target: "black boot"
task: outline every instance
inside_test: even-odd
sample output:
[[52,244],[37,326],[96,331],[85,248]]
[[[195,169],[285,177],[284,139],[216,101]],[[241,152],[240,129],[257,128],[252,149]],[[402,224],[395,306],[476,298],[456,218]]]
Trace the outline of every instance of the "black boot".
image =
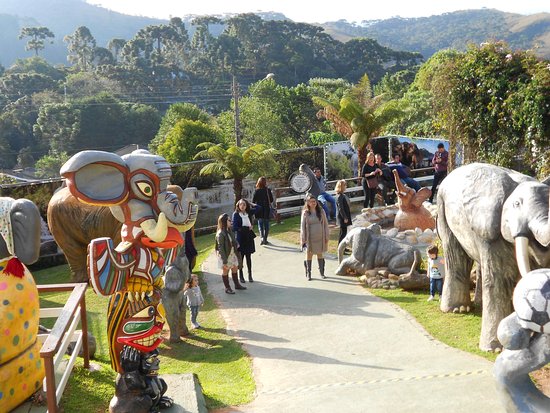
[[239,279],[241,283],[246,283],[246,282],[244,278],[243,269],[241,269],[243,268],[239,269]]
[[311,271],[312,261],[310,260],[304,260],[305,274],[306,278],[309,280],[311,280]]
[[326,279],[325,272],[325,259],[323,258],[318,258],[318,262],[320,274],[323,279]]
[[251,262],[249,267],[248,265],[248,281],[250,282],[254,282],[252,275],[252,273]]
[[240,285],[237,272],[233,272],[235,273],[232,273],[232,278],[235,285],[235,289],[238,290],[246,290],[247,288],[241,285]]
[[228,294],[235,294],[235,293],[231,288],[229,283],[229,279],[228,275],[222,275],[222,279],[225,287],[225,292]]

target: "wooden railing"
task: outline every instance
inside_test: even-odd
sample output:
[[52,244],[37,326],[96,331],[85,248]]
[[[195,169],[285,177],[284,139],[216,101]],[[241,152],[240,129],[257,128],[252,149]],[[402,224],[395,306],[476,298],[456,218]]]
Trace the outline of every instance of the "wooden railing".
[[[297,215],[303,207],[306,193],[298,194],[292,194],[291,187],[280,187],[274,189],[277,207],[277,222],[281,217],[288,216]],[[351,203],[360,202],[364,202],[364,195],[362,187],[359,183],[359,177],[345,179],[347,186],[345,192],[348,196]],[[433,167],[415,169],[411,171],[414,178],[421,186],[430,186],[433,180]],[[327,187],[333,188],[338,180],[327,181]],[[334,196],[335,190],[327,190],[328,193]]]
[[[40,309],[40,318],[47,318],[58,317],[49,334],[39,335],[39,339],[44,341],[40,351],[40,357],[44,360],[45,372],[44,387],[46,392],[48,413],[57,413],[60,400],[73,368],[77,357],[81,349],[83,353],[84,367],[89,369],[89,360],[87,326],[85,295],[88,283],[74,283],[68,284],[37,285],[39,293],[72,291],[64,307]],[[72,341],[76,341],[73,351],[58,383],[56,383],[56,372],[62,361],[69,345]],[[76,330],[80,321],[81,330]]]

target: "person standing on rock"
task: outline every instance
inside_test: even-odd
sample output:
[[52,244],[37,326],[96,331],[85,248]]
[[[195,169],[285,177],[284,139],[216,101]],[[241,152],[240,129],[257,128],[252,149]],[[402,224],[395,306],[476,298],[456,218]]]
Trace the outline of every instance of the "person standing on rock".
[[337,206],[337,223],[340,229],[338,243],[340,243],[347,233],[347,228],[351,225],[352,221],[350,209],[350,203],[348,198],[345,193],[347,185],[345,180],[339,180],[336,185],[335,189],[337,196],[336,202]]
[[242,264],[238,250],[238,244],[230,225],[231,221],[228,214],[223,213],[218,219],[215,248],[218,261],[219,268],[222,269],[222,278],[225,288],[225,292],[228,294],[236,294],[231,288],[229,282],[228,274],[231,269],[232,278],[234,282],[236,290],[246,290],[246,288],[239,283],[237,271]]
[[366,159],[365,163],[362,168],[361,174],[362,178],[362,183],[363,189],[365,196],[363,207],[366,208],[373,208],[376,194],[378,187],[378,177],[383,173],[377,166],[375,162],[375,157],[373,152],[369,152]]
[[328,221],[324,211],[314,195],[307,193],[301,217],[301,244],[302,250],[306,249],[306,259],[304,262],[306,279],[311,280],[311,271],[313,254],[317,256],[320,274],[323,279],[326,278],[325,273],[325,261],[323,254],[328,251],[329,231]]

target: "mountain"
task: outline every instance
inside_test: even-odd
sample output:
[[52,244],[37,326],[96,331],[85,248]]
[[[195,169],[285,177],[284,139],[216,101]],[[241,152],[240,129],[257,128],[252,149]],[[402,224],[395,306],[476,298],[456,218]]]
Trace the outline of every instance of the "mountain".
[[459,11],[421,18],[402,18],[398,17],[384,20],[364,20],[360,24],[350,23],[344,20],[322,24],[326,32],[342,42],[357,37],[368,37],[373,38],[383,45],[392,49],[419,52],[427,59],[438,50],[449,48],[464,50],[469,43],[479,44],[488,40],[504,40],[513,48],[520,49],[532,49],[539,57],[550,58],[550,13],[542,13],[530,15],[522,15],[503,12],[493,9],[481,9]]
[[33,51],[25,51],[26,39],[19,40],[18,36],[21,28],[28,26],[46,26],[55,34],[54,44],[45,44],[45,49],[39,54],[52,63],[67,64],[67,45],[63,41],[63,37],[74,32],[78,26],[87,26],[95,38],[98,46],[106,47],[110,39],[117,38],[130,39],[142,28],[148,25],[167,23],[163,20],[138,16],[131,16],[111,11],[101,7],[88,4],[83,0],[0,0],[0,64],[7,67],[17,58],[33,56]]

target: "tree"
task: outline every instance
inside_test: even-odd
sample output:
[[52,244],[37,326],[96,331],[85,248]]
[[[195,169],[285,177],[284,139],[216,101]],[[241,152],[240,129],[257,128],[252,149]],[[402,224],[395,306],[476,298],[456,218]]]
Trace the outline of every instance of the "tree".
[[216,128],[203,122],[186,119],[181,119],[169,130],[165,137],[163,142],[157,147],[157,153],[162,156],[170,163],[176,163],[187,162],[193,160],[198,151],[197,146],[202,143],[207,142],[211,142],[220,143],[221,139],[219,130]]
[[44,156],[37,161],[35,165],[36,176],[43,178],[59,177],[59,172],[64,163],[69,159],[69,155],[65,152],[50,151],[49,154]]
[[313,101],[323,107],[317,115],[330,121],[335,131],[349,139],[351,143],[358,150],[358,166],[359,172],[366,159],[370,139],[376,136],[387,123],[403,115],[401,111],[394,101],[384,101],[384,95],[373,96],[368,76],[364,75],[358,83],[337,102],[332,102],[320,97],[313,97]]
[[81,111],[70,104],[45,104],[40,107],[39,115],[33,128],[34,136],[42,141],[44,147],[49,148],[49,153],[74,152],[77,148],[76,141],[80,132],[80,119]]
[[195,155],[195,159],[209,159],[213,161],[205,166],[200,170],[200,175],[223,175],[224,177],[233,179],[233,183],[235,203],[242,198],[243,179],[249,175],[254,174],[259,176],[268,172],[272,172],[276,166],[274,155],[278,153],[276,150],[260,144],[247,147],[243,147],[231,146],[226,150],[222,144],[215,144],[211,142],[206,142],[197,146],[202,150]]
[[[46,27],[23,27],[18,37],[20,40],[27,37],[31,38],[27,42],[25,49],[28,50],[35,50],[35,56],[39,56],[38,55],[39,50],[43,50],[45,46],[44,45],[46,39],[51,39],[56,36]],[[50,43],[54,43],[51,40]]]
[[69,53],[68,57],[68,61],[75,64],[78,70],[86,71],[91,68],[94,56],[94,51],[96,47],[96,41],[89,29],[85,26],[79,26],[72,35],[68,35],[64,37],[64,41],[68,44],[68,49]]
[[113,58],[115,62],[118,62],[120,53],[122,49],[126,43],[126,40],[121,38],[114,38],[109,41],[107,45],[107,49],[112,53]]

